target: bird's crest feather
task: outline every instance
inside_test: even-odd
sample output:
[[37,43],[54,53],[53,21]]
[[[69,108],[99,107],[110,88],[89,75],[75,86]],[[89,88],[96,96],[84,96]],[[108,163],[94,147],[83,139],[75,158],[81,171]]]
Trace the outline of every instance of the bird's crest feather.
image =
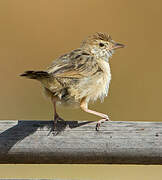
[[112,40],[110,35],[108,35],[105,33],[98,32],[96,33],[91,36],[89,36],[90,39],[95,40],[99,40],[108,41]]

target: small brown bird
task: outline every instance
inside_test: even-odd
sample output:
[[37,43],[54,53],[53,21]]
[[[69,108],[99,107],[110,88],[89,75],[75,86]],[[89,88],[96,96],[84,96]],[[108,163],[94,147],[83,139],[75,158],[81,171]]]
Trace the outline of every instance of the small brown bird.
[[104,98],[108,94],[109,84],[111,79],[111,75],[109,63],[109,59],[112,55],[114,51],[119,48],[123,48],[125,46],[112,40],[110,36],[103,33],[97,33],[90,36],[82,42],[81,47],[61,56],[53,62],[49,68],[44,71],[27,71],[20,75],[26,77],[30,79],[35,79],[41,82],[47,96],[51,98],[54,108],[54,123],[56,127],[57,120],[61,119],[56,111],[56,102],[60,102],[64,104],[70,105],[75,104],[79,105],[82,110],[89,113],[96,115],[103,118],[97,122],[96,127],[97,132],[98,131],[101,123],[109,120],[108,115],[101,113],[88,109],[88,105],[89,101],[94,101],[99,98],[102,102]]

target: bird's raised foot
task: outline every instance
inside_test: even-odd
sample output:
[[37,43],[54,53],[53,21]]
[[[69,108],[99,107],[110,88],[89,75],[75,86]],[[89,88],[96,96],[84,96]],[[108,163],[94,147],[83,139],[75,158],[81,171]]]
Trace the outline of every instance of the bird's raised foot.
[[106,119],[102,119],[97,122],[96,127],[96,131],[99,131],[99,129],[102,123],[104,123],[106,121],[110,121],[110,119],[108,118]]

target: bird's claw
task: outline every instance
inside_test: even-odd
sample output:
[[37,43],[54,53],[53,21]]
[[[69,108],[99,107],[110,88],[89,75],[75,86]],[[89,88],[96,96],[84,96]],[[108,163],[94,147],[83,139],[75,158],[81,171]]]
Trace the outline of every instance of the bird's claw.
[[101,123],[104,123],[106,121],[110,121],[110,119],[108,117],[107,119],[103,119],[97,122],[96,127],[96,131],[99,131],[99,129],[101,125]]
[[99,131],[100,124],[99,121],[96,125],[96,131]]

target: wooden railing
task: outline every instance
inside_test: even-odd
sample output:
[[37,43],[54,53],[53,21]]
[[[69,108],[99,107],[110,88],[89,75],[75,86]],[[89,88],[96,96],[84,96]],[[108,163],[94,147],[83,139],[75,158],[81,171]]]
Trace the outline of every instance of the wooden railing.
[[51,163],[53,164],[60,163],[64,164],[69,163],[81,164],[79,163],[90,164],[158,164],[162,164],[162,122],[125,122],[127,121],[119,122],[120,121],[112,122],[106,122],[102,124],[99,132],[95,131],[95,126],[96,122],[82,122],[74,121],[60,122],[57,127],[56,131],[52,132],[53,125],[53,121],[28,121],[0,120],[0,163],[24,163],[22,164],[31,163]]

